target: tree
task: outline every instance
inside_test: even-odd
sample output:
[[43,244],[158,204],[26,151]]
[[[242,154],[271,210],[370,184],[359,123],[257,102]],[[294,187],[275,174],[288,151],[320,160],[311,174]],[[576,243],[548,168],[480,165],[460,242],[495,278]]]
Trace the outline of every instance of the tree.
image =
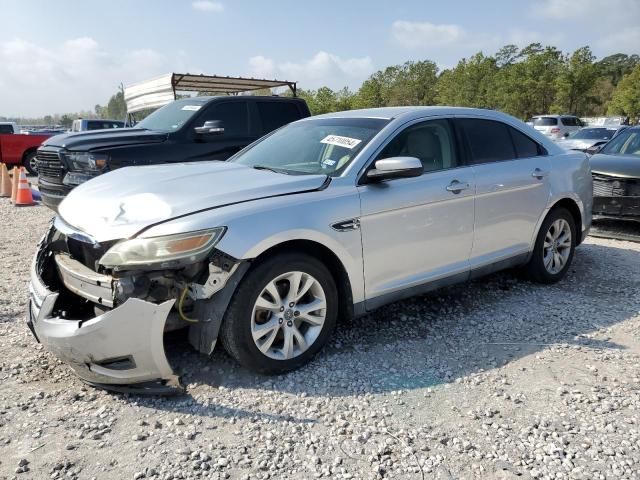
[[494,91],[495,87],[495,76],[498,70],[495,58],[485,56],[480,52],[467,59],[463,58],[452,70],[446,70],[440,75],[437,87],[437,102],[442,105],[463,106],[482,108],[496,108]]
[[609,114],[614,115],[619,114],[634,118],[640,117],[640,63],[628,74],[624,76],[618,85],[614,93],[608,109]]
[[562,69],[563,63],[562,52],[554,47],[544,47],[538,43],[532,43],[518,53],[517,60],[500,68],[496,76],[495,83],[494,102],[496,107],[512,115],[526,119],[538,113],[548,113],[556,95],[556,79]]
[[624,76],[632,71],[634,67],[640,64],[640,56],[636,54],[630,55],[619,53],[617,54],[609,55],[595,64],[599,72],[599,76],[608,78],[615,87]]
[[64,114],[60,119],[60,124],[67,129],[70,128],[73,122],[73,117],[72,117],[68,114]]
[[111,119],[120,120],[124,119],[126,115],[127,111],[126,104],[124,97],[124,93],[122,89],[109,99],[109,101],[106,107],[106,113],[103,108],[102,117]]
[[427,60],[423,61],[408,61],[401,65],[390,66],[373,74],[363,83],[356,96],[353,103],[358,108],[369,108],[387,106],[416,105],[433,105],[435,101],[438,68],[434,62]]
[[592,96],[592,91],[597,81],[597,68],[594,63],[595,57],[592,53],[589,47],[582,47],[575,51],[565,63],[556,80],[557,96],[553,105],[552,110],[564,113],[570,113],[575,115],[585,110],[586,106],[594,101]]

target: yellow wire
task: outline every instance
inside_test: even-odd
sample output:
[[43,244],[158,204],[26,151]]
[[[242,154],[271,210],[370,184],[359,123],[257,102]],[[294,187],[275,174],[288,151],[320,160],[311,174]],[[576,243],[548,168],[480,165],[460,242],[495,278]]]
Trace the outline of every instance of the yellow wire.
[[182,310],[184,300],[188,291],[189,286],[186,286],[180,296],[178,304],[178,312],[180,317],[185,321],[192,323],[198,323],[198,321],[199,320],[190,318],[185,315]]

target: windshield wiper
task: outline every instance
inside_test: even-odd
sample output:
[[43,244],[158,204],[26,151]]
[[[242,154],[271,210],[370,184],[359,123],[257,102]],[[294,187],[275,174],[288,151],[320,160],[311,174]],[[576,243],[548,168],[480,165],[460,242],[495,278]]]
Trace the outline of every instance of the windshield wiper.
[[258,170],[265,170],[270,171],[274,173],[276,173],[288,175],[289,174],[285,171],[275,169],[267,166],[261,165],[255,165],[251,168]]

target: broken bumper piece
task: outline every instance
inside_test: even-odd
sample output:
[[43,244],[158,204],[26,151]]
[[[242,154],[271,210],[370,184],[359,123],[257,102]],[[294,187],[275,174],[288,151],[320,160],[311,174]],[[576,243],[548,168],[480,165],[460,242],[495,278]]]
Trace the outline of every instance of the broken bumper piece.
[[165,354],[163,342],[164,325],[174,300],[158,304],[134,298],[130,298],[121,305],[98,316],[85,321],[55,317],[53,313],[58,294],[48,289],[37,274],[35,264],[31,278],[27,322],[37,339],[46,349],[71,366],[80,378],[97,387],[124,392],[166,394],[182,392],[178,377],[173,373]]

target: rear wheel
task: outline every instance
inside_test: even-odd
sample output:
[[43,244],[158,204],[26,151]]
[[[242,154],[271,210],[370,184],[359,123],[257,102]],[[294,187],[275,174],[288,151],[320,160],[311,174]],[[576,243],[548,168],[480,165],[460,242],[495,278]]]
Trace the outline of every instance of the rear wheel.
[[549,212],[542,225],[538,234],[532,256],[525,269],[529,277],[533,280],[542,283],[554,283],[565,277],[574,256],[576,241],[576,231],[575,222],[571,213],[563,208],[555,208]]
[[308,362],[325,344],[335,325],[338,311],[338,299],[336,285],[331,274],[323,264],[313,257],[302,254],[280,254],[260,263],[247,274],[231,301],[221,329],[221,341],[228,353],[244,366],[260,373],[275,374],[292,370]]
[[27,153],[24,159],[23,164],[29,173],[29,174],[33,175],[37,175],[37,164],[36,151]]

